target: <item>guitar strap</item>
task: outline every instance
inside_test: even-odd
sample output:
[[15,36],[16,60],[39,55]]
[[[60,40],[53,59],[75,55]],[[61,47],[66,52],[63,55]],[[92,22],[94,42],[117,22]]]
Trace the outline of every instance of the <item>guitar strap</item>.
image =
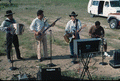
[[76,19],[76,28],[75,26],[76,30],[77,31],[78,19]]
[[16,22],[12,19],[13,20],[4,20],[11,23],[15,23]]
[[[76,26],[75,27],[76,31],[77,33],[77,31],[78,19],[76,19]],[[76,38],[76,33],[73,35],[75,35]]]

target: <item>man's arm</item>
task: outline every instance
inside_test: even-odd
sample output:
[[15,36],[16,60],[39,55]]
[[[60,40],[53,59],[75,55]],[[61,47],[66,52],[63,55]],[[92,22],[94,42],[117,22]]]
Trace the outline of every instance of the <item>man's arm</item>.
[[92,34],[92,26],[89,31],[89,36],[93,35]]
[[10,31],[10,27],[6,27],[5,23],[6,25],[6,21],[3,21],[0,27],[1,30],[4,31],[7,29],[9,29]]
[[36,21],[34,20],[33,20],[30,26],[30,30],[32,30],[35,34],[36,35],[40,34],[35,30]]
[[92,26],[89,31],[89,36],[91,36],[93,38],[97,37],[93,34],[93,26]]

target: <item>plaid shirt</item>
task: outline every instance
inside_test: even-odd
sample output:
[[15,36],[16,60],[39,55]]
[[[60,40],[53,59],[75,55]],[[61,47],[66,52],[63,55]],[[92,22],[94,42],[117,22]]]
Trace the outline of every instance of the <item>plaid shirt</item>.
[[2,22],[1,26],[0,27],[1,30],[6,32],[7,33],[11,33],[13,30],[12,26],[11,28],[7,28],[10,27],[11,23],[12,24],[17,22],[13,19],[11,20],[7,18],[6,19],[6,20]]

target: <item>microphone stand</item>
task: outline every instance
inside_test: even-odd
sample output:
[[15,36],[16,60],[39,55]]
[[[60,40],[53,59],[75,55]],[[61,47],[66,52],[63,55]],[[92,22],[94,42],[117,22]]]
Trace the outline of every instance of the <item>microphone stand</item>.
[[98,64],[103,65],[107,65],[106,61],[105,63],[104,61],[103,48],[103,39],[104,41],[103,36],[103,31],[101,31],[102,36],[101,49],[102,60],[103,61]]
[[[19,69],[18,68],[13,66],[13,51],[11,46],[12,59],[11,58],[12,62],[12,67],[8,68],[12,71],[13,70]],[[14,32],[12,32],[12,41],[13,43],[13,38]]]
[[50,56],[51,60],[50,58],[50,64],[47,65],[48,67],[52,67],[56,66],[56,65],[52,63],[52,30],[49,30],[50,34]]

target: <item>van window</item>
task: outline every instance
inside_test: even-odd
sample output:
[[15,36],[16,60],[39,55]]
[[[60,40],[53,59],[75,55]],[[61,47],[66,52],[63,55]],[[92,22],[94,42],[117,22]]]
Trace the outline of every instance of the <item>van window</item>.
[[99,2],[100,1],[93,1],[92,5],[97,6],[98,6]]
[[112,7],[120,7],[120,2],[118,1],[110,1],[111,8]]
[[109,2],[106,2],[105,5],[105,7],[109,7]]

